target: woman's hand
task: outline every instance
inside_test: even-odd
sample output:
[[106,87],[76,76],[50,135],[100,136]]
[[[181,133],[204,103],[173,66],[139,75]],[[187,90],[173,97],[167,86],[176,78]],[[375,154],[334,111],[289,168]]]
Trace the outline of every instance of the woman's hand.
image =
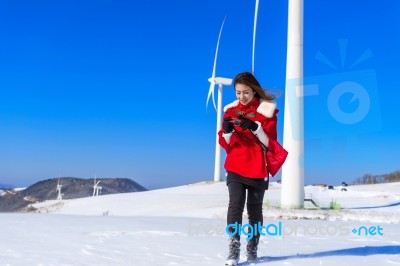
[[234,129],[234,125],[232,121],[232,118],[230,117],[226,117],[225,119],[224,117],[223,125],[223,129],[225,134],[231,133]]
[[243,116],[244,117],[240,117],[241,121],[240,126],[243,130],[250,129],[253,131],[256,131],[258,128],[258,124],[251,120]]

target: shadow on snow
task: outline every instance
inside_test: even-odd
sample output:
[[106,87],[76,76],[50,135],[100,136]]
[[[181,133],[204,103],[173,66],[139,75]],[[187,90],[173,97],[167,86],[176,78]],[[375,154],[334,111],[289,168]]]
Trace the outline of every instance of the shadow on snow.
[[352,210],[357,209],[367,209],[382,208],[389,207],[398,206],[400,205],[400,201],[398,202],[397,202],[385,205],[377,206],[370,206],[362,207],[346,208],[342,208],[344,209],[348,209]]
[[[271,256],[263,256],[258,258],[258,263],[278,261],[286,260],[291,259],[312,258],[316,258],[332,256],[365,256],[386,254],[390,255],[391,254],[400,254],[400,244],[395,246],[368,246],[352,248],[336,250],[326,251],[309,254],[300,254],[284,256],[279,256],[275,257]],[[247,262],[237,264],[243,266],[248,265],[252,265]]]

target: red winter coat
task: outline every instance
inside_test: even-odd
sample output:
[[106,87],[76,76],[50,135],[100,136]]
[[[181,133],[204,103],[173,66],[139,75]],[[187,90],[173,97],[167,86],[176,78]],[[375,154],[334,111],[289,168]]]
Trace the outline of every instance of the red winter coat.
[[[264,178],[270,175],[266,167],[267,159],[262,148],[256,139],[256,136],[249,129],[244,131],[240,126],[235,125],[235,129],[230,138],[228,144],[223,135],[223,128],[218,133],[219,139],[219,143],[226,151],[227,155],[224,166],[226,171],[235,173],[248,178]],[[228,117],[237,118],[240,112],[245,113],[247,118],[259,122],[263,130],[266,134],[268,138],[268,148],[275,147],[282,148],[277,142],[277,115],[276,102],[262,99],[254,98],[254,100],[246,105],[243,105],[237,100],[224,107],[224,118]],[[271,169],[274,175],[280,169]]]

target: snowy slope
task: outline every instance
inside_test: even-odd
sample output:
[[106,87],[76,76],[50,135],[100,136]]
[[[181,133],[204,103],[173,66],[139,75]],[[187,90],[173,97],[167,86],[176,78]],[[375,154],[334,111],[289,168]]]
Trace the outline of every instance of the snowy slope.
[[[227,236],[225,232],[225,220],[228,197],[226,185],[222,183],[203,183],[151,191],[104,196],[62,201],[50,201],[34,205],[41,214],[0,214],[1,225],[0,232],[2,239],[0,243],[0,265],[223,265],[227,250]],[[260,265],[362,265],[400,265],[400,233],[399,229],[400,213],[399,201],[400,195],[400,183],[348,187],[348,191],[330,190],[320,187],[305,187],[306,193],[311,193],[313,198],[321,204],[329,204],[334,199],[341,207],[341,211],[325,210],[281,210],[273,206],[279,205],[280,193],[280,184],[273,183],[265,198],[265,224],[282,230],[273,236],[262,236],[259,244]],[[240,264],[246,266],[244,248],[242,249]],[[243,235],[242,246],[246,243]]]

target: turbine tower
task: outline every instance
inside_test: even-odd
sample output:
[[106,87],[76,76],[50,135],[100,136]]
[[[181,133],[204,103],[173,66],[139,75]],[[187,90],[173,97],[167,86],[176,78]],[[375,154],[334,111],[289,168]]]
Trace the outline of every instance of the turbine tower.
[[96,184],[96,176],[94,179],[93,193],[93,197],[96,196],[100,195],[99,194],[99,190],[100,192],[102,188],[103,187],[99,186],[100,181],[101,183],[100,179]]
[[304,147],[304,123],[303,100],[303,0],[289,0],[288,11],[287,61],[286,68],[285,106],[284,109],[284,122],[283,145],[285,149],[289,151],[286,161],[282,168],[281,208],[302,208],[304,205],[304,163],[303,159]]
[[[218,141],[218,133],[221,128],[222,112],[222,108],[223,84],[228,86],[232,84],[232,79],[219,77],[216,77],[216,66],[218,54],[219,43],[226,17],[225,17],[222,23],[219,34],[216,49],[214,60],[214,64],[213,68],[212,75],[208,80],[210,82],[210,86],[207,98],[206,105],[206,109],[210,98],[212,96],[213,105],[217,113],[216,132],[216,142],[215,155],[214,176],[214,181],[217,182],[221,181],[221,148]],[[217,83],[218,85],[218,98],[217,105],[216,107],[214,96],[214,90]]]

